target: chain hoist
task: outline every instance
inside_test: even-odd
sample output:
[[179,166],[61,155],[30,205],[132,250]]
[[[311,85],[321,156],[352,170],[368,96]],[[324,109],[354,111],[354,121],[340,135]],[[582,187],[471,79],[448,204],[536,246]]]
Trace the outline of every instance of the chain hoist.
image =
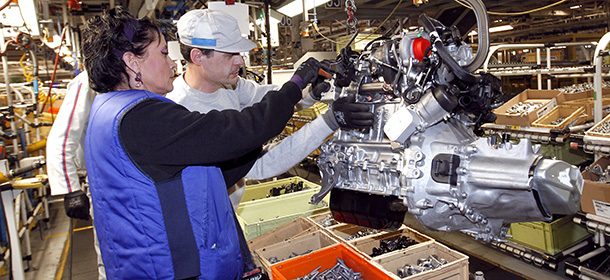
[[347,26],[357,32],[357,23],[358,23],[357,19],[354,14],[355,13],[357,9],[355,5],[354,0],[346,0],[345,4],[346,8],[345,9],[347,13],[348,18],[347,21]]

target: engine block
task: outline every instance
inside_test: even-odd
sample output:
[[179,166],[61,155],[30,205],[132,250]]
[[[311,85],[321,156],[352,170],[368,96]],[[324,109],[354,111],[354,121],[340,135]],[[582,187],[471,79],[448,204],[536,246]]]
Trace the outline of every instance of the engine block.
[[[469,233],[480,240],[488,242],[504,242],[510,222],[549,221],[554,214],[574,214],[578,209],[583,180],[578,168],[563,161],[542,157],[539,145],[534,145],[527,139],[508,139],[499,135],[482,137],[476,133],[481,124],[495,119],[492,109],[500,105],[498,100],[501,95],[499,80],[488,74],[474,75],[467,69],[477,69],[466,63],[472,60],[472,51],[454,30],[424,15],[420,19],[421,29],[411,32],[402,31],[390,39],[380,40],[359,54],[345,48],[335,63],[334,88],[324,96],[331,99],[347,95],[355,95],[358,102],[368,105],[375,116],[374,126],[367,130],[339,130],[322,147],[318,163],[323,179],[322,190],[311,198],[315,204],[331,192],[330,207],[334,217],[340,221],[381,229],[395,229],[401,225],[405,214],[410,213],[425,227],[436,230],[449,231],[457,230]],[[486,54],[486,50],[479,50],[477,56]]]

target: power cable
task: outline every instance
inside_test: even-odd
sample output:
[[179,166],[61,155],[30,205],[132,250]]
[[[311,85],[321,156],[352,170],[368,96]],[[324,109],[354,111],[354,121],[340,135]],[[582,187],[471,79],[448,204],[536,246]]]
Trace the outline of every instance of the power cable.
[[[361,38],[354,42],[359,42],[367,39],[381,28],[387,21],[392,16],[403,1],[404,0],[400,0],[391,12],[383,21],[378,27],[365,37]],[[337,44],[337,42],[323,35],[320,31],[318,27],[316,22],[314,20],[313,24],[315,31],[322,37],[328,41]],[[564,0],[562,1],[566,1],[568,0]]]
[[[511,16],[522,15],[531,13],[543,10],[563,3],[569,0],[560,0],[560,1],[538,8],[526,11],[520,12],[508,13],[498,12],[494,12],[488,11],[487,13],[491,15],[502,15]],[[459,0],[455,0],[455,2],[467,8],[472,9],[470,6],[464,4]]]
[[0,11],[1,11],[7,7],[9,6],[12,1],[13,0],[8,0],[1,6],[0,7]]
[[[51,79],[49,86],[49,89],[47,94],[46,99],[40,112],[44,112],[45,107],[48,102],[50,101],[51,97],[51,92],[55,78],[56,74],[57,67],[59,62],[59,58],[63,44],[64,39],[67,32],[67,27],[69,26],[64,26],[62,30],[59,47],[58,48],[55,59],[54,67]],[[51,116],[53,120],[53,115],[51,112]]]

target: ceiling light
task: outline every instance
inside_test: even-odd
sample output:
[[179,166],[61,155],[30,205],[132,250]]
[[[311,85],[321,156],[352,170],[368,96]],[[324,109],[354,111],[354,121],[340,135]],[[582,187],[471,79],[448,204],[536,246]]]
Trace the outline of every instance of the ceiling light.
[[414,30],[418,28],[418,26],[411,26],[407,29],[412,30]]
[[293,17],[302,13],[303,13],[303,1],[305,1],[305,8],[308,10],[313,8],[315,3],[316,7],[324,4],[330,1],[330,0],[295,0],[277,9],[277,11],[287,16],[292,17]]
[[[513,27],[510,25],[503,25],[501,26],[493,27],[489,28],[489,32],[491,33],[504,31],[513,30]],[[477,31],[473,30],[467,35],[469,36],[473,36],[478,34]]]
[[578,9],[582,8],[582,5],[574,5],[576,6],[571,6],[570,9]]

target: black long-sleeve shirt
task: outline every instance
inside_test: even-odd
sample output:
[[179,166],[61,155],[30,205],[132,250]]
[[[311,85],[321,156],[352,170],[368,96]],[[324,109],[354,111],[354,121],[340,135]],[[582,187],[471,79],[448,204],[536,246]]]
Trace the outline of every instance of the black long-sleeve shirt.
[[260,153],[262,144],[281,132],[292,115],[294,106],[301,99],[301,91],[296,84],[288,82],[279,91],[271,91],[258,103],[241,111],[232,110],[212,111],[205,114],[190,111],[180,105],[153,99],[146,100],[136,105],[125,114],[120,125],[120,138],[128,154],[141,169],[156,182],[161,182],[175,177],[182,169],[192,165],[217,166],[222,169],[227,186],[231,186],[244,176],[252,166]]

